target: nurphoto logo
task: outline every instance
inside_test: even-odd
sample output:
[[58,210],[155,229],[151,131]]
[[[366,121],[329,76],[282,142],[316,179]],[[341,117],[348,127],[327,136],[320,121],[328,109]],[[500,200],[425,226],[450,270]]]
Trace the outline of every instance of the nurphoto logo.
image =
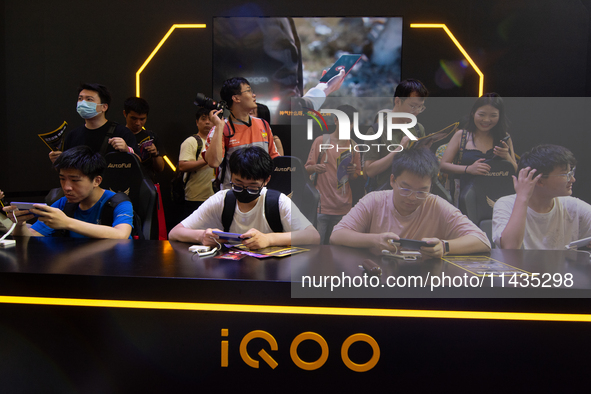
[[[359,113],[354,111],[352,123],[346,113],[337,109],[320,109],[320,112],[314,110],[310,108],[306,108],[311,119],[307,119],[307,140],[313,140],[313,125],[315,120],[322,130],[328,132],[328,127],[324,118],[321,113],[327,113],[334,114],[338,120],[338,140],[351,140],[351,129],[357,138],[363,141],[374,141],[380,139],[385,131],[387,141],[392,141],[392,134],[393,130],[401,130],[411,141],[418,141],[417,137],[409,130],[417,124],[417,119],[415,115],[403,112],[391,112],[388,110],[382,110],[377,113],[385,113],[387,116],[378,116],[377,129],[374,134],[364,134],[359,131]],[[399,144],[379,144],[356,144],[353,146],[345,147],[337,146],[336,150],[354,150],[358,152],[367,152],[374,147],[379,151],[383,147],[390,152],[399,152],[404,148]],[[336,147],[331,144],[320,144],[320,151],[333,149]],[[410,119],[409,123],[396,123],[401,119]],[[387,121],[384,126],[384,119]]]

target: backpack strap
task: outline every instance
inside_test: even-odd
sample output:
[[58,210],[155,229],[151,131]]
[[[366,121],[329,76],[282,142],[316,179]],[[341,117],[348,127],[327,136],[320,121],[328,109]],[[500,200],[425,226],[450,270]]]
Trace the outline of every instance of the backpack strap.
[[[227,153],[225,150],[224,155],[224,157],[219,167],[219,171],[220,175],[219,181],[220,189],[222,188],[223,184],[224,184],[227,167],[226,162],[227,164]],[[225,123],[224,128],[228,127],[229,129],[228,123]],[[226,138],[224,134],[221,138]],[[234,133],[230,135],[233,137]],[[230,121],[231,123],[231,118]],[[232,126],[233,128],[233,123]]]
[[[330,134],[323,134],[323,144],[330,144]],[[327,163],[328,161],[328,154],[325,150],[324,155],[324,163]],[[320,156],[319,159],[318,163],[320,163]]]
[[[328,155],[326,151],[321,151],[318,156],[317,159],[316,164],[320,164],[324,156],[324,162],[327,163],[328,161]],[[318,178],[319,174],[315,173],[310,177],[315,188],[317,186]],[[322,143],[326,145],[330,143],[330,134],[323,134],[323,138]]]
[[114,132],[116,127],[118,124],[115,122],[111,122],[111,125],[109,129],[106,134],[100,149],[99,153],[104,157],[108,148],[108,140],[113,137]]
[[[108,226],[112,226],[113,222],[113,217],[115,208],[121,203],[128,200],[131,204],[131,201],[128,195],[122,192],[116,192],[103,206],[100,215],[98,224]],[[132,230],[130,235],[131,235],[133,239],[138,239],[142,240],[145,239],[144,235],[142,231],[142,223],[141,219],[134,209],[133,211]]]
[[[281,217],[279,205],[280,192],[272,189],[266,189],[265,202],[264,210],[266,219],[269,226],[273,232],[284,232],[283,226],[281,223]],[[232,190],[230,190],[225,194],[224,203],[222,214],[222,224],[224,232],[228,232],[232,223],[236,205],[236,198]]]
[[114,210],[121,202],[127,201],[131,201],[128,196],[128,195],[122,192],[118,192],[113,195],[103,206],[100,215],[99,224],[101,225],[112,226],[113,222],[113,218]]
[[283,226],[281,222],[281,216],[279,206],[279,200],[281,193],[278,191],[271,189],[267,189],[265,199],[265,214],[266,220],[273,232],[277,233],[279,232],[283,232]]
[[467,140],[467,130],[463,130],[462,133],[459,150],[457,157],[457,163],[459,164],[461,162],[465,148],[466,148]]
[[229,229],[232,223],[235,210],[236,202],[236,198],[232,190],[228,190],[225,195],[222,216],[222,224],[224,232],[229,232]]

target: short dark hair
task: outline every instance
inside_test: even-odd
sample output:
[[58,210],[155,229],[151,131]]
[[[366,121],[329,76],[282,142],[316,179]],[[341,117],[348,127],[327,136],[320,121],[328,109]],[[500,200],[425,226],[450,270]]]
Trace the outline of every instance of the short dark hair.
[[62,169],[76,169],[81,171],[86,176],[93,180],[98,176],[101,175],[107,166],[105,159],[100,153],[94,152],[89,146],[80,145],[69,149],[62,153],[56,160],[53,165],[54,169],[59,172]]
[[395,90],[394,97],[406,98],[410,97],[411,93],[413,92],[417,93],[419,97],[427,98],[429,94],[429,91],[422,82],[416,79],[405,79],[398,84]]
[[197,107],[196,115],[196,119],[199,120],[202,116],[206,115],[209,116],[210,110],[207,109],[207,108],[200,106]]
[[133,96],[128,98],[124,102],[124,111],[128,114],[133,111],[140,115],[144,114],[148,115],[149,111],[149,104],[145,99],[138,97]]
[[241,85],[244,84],[250,86],[249,81],[242,77],[235,77],[225,80],[220,91],[220,95],[221,99],[227,103],[228,108],[231,108],[233,104],[232,95],[239,95],[241,91]]
[[269,124],[271,124],[270,113],[269,107],[265,105],[260,103],[257,103],[257,117],[262,119],[266,121]]
[[250,180],[266,180],[273,172],[274,167],[273,162],[268,152],[262,148],[257,146],[252,146],[239,149],[232,153],[229,160],[230,170],[231,174],[239,175],[242,178]]
[[[78,89],[78,96],[82,90],[89,90],[97,92],[101,101],[101,104],[105,104],[110,105],[111,101],[111,95],[107,87],[103,85],[96,83],[81,83]],[[107,112],[108,110],[110,108],[107,108]]]
[[404,171],[407,171],[422,178],[427,177],[433,179],[438,175],[439,169],[439,163],[435,154],[425,147],[419,148],[405,149],[395,155],[392,164],[392,175],[396,178],[401,175]]
[[357,109],[351,105],[345,104],[337,107],[337,110],[339,110],[343,112],[347,115],[351,122],[353,121],[354,117],[354,113],[357,112]]
[[547,144],[543,145],[538,145],[522,155],[518,164],[518,171],[525,167],[529,167],[532,169],[536,169],[536,175],[542,174],[546,175],[552,172],[556,167],[566,167],[569,165],[573,168],[576,164],[576,159],[570,150],[564,147],[556,145]]
[[473,106],[467,121],[465,129],[470,132],[475,132],[477,128],[474,121],[474,117],[478,109],[486,105],[489,105],[495,108],[499,111],[499,118],[497,123],[494,128],[491,129],[491,133],[493,137],[493,144],[498,144],[501,139],[507,136],[507,132],[509,127],[509,121],[507,117],[503,100],[499,94],[493,92],[487,93],[477,99]]

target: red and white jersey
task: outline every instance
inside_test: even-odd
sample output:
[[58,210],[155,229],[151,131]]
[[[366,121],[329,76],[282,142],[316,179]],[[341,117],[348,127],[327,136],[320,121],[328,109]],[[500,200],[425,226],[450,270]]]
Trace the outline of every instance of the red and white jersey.
[[[240,122],[233,122],[230,124],[227,118],[223,131],[224,135],[222,139],[225,161],[219,168],[217,177],[222,181],[221,189],[227,189],[230,187],[231,175],[229,167],[229,159],[232,153],[238,149],[250,146],[259,146],[268,152],[272,158],[280,156],[276,149],[270,127],[266,121],[262,119],[254,117],[250,117],[251,121],[251,125],[249,126]],[[202,154],[208,149],[215,132],[217,128],[213,127],[208,134]],[[222,166],[226,167],[223,181],[221,178],[223,171]]]

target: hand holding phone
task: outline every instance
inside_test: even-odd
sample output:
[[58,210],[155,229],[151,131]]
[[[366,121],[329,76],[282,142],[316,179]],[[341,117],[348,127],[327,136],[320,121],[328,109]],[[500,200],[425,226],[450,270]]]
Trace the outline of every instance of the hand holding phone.
[[393,243],[398,243],[403,248],[413,250],[420,250],[421,247],[432,247],[436,246],[434,244],[430,244],[425,241],[424,241],[409,239],[400,238],[399,240],[393,240]]
[[232,233],[220,231],[215,231],[215,230],[211,232],[216,235],[221,239],[227,241],[242,242],[243,238],[241,238],[242,234]]
[[42,205],[46,205],[45,203],[41,203],[21,202],[11,202],[11,205],[15,206],[20,210],[29,210],[34,208],[34,204]]
[[321,78],[319,82],[328,82],[332,78],[338,74],[341,70],[345,70],[345,77],[355,65],[360,60],[362,55],[354,54],[348,54],[346,55],[342,55]]

